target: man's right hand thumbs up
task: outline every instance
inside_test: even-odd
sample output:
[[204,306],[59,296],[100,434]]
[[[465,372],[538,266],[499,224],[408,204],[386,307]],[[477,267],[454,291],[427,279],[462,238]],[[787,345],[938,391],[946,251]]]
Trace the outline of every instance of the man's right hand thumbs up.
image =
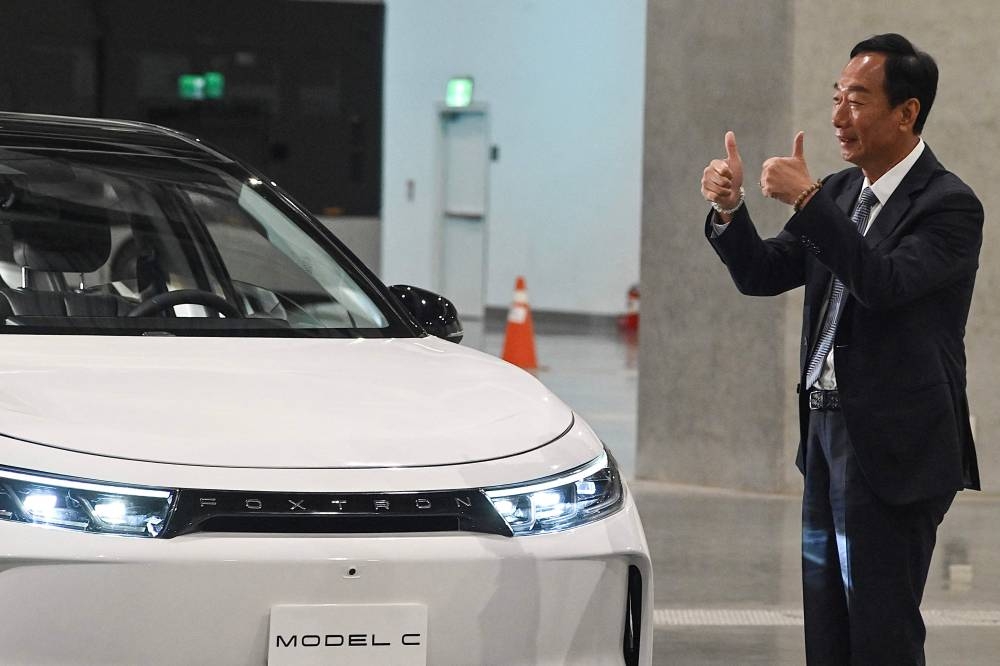
[[743,167],[742,160],[739,154],[734,132],[728,131],[725,136],[726,159],[713,159],[704,170],[701,185],[701,192],[707,201],[716,203],[723,209],[731,209],[736,207],[740,200],[740,191],[743,181]]

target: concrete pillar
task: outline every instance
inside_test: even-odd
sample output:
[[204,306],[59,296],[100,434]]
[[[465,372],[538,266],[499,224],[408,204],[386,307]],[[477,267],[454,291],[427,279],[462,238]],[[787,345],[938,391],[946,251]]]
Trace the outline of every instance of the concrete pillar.
[[[789,0],[752,2],[664,0],[647,4],[647,69],[641,271],[643,303],[640,348],[638,476],[703,485],[765,490],[783,486],[787,459],[782,441],[786,396],[792,389],[785,378],[785,299],[748,299],[737,294],[726,271],[702,235],[707,207],[698,190],[702,171],[710,158],[724,155],[723,136],[728,128],[735,131],[748,172],[747,203],[765,223],[767,233],[781,228],[774,202],[764,201],[756,187],[755,167],[786,132],[791,120],[792,81],[788,75],[792,48]],[[757,76],[773,70],[776,76]]]

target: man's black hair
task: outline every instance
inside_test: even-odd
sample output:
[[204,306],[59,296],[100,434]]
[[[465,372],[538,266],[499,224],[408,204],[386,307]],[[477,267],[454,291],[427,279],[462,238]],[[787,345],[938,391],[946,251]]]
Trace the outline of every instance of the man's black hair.
[[851,51],[851,59],[862,53],[881,53],[886,55],[884,69],[885,79],[884,86],[890,105],[894,107],[911,98],[916,98],[920,104],[920,109],[913,128],[915,134],[920,135],[935,98],[938,79],[938,70],[936,62],[930,55],[917,49],[907,38],[895,33],[887,33],[873,36],[858,43]]

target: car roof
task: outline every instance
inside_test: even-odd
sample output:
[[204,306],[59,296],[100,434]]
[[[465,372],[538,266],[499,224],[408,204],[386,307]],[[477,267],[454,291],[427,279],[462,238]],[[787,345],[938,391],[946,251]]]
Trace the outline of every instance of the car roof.
[[66,150],[189,158],[215,161],[232,162],[230,158],[203,143],[198,139],[182,132],[149,123],[134,121],[5,112],[0,112],[0,147]]

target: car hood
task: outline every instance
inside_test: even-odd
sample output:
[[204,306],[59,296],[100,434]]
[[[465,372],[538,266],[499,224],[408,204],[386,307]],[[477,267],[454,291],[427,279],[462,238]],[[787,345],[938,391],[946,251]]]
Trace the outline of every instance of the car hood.
[[571,411],[532,376],[496,358],[431,337],[416,339],[304,339],[1,335],[0,340],[0,433],[9,437],[61,449],[123,459],[198,466],[290,468],[357,468],[455,465],[511,456],[543,445],[559,437],[573,423]]

